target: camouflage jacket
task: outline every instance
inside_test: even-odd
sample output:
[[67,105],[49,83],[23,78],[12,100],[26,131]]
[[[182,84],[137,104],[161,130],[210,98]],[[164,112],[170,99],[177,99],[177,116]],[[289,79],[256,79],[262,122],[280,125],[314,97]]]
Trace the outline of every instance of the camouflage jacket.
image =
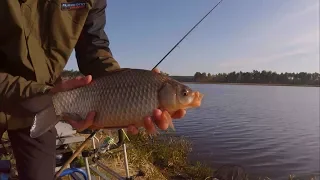
[[0,127],[8,129],[13,129],[29,127],[31,124],[31,118],[21,117],[16,115],[20,110],[19,102],[26,98],[31,97],[39,93],[45,93],[46,87],[52,87],[59,77],[65,66],[74,48],[80,72],[86,75],[91,74],[94,78],[102,74],[106,71],[121,67],[113,57],[109,47],[109,41],[104,29],[106,21],[106,12],[107,0],[0,0],[0,23],[2,26],[0,29]]

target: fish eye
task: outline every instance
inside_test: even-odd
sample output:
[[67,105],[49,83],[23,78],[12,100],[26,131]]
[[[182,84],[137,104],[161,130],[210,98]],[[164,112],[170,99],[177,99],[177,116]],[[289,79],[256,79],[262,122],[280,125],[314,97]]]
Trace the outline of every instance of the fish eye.
[[189,91],[187,89],[183,89],[182,92],[183,97],[184,96],[188,96],[189,95]]

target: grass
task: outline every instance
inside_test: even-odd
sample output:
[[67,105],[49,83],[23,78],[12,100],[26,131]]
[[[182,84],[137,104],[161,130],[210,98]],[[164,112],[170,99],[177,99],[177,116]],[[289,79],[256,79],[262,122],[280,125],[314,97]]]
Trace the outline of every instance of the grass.
[[[188,161],[188,154],[192,150],[190,142],[183,138],[166,135],[165,134],[153,137],[153,140],[150,140],[149,136],[142,131],[137,135],[128,135],[130,140],[131,141],[126,141],[127,149],[127,153],[130,175],[135,175],[140,172],[144,175],[141,177],[135,177],[135,179],[155,179],[159,180],[172,179],[187,179],[202,180],[212,176],[213,170],[210,168],[199,162],[193,164]],[[110,168],[125,177],[124,158],[122,148],[118,148],[107,153],[101,155],[101,161]],[[105,137],[105,132],[98,135],[98,137]]]
[[[126,141],[130,176],[131,175],[135,175],[140,172],[143,176],[135,177],[136,180],[143,179],[153,179],[160,180],[173,179],[177,180],[181,179],[196,180],[213,180],[212,176],[216,171],[206,165],[199,162],[192,163],[188,159],[188,155],[192,150],[192,145],[189,141],[182,137],[177,137],[173,135],[163,134],[151,138],[141,130],[138,135],[128,135],[130,140],[131,141]],[[124,156],[123,156],[122,147],[117,149],[106,152],[108,153],[101,154],[101,158],[100,160],[102,163],[123,176],[125,176]],[[110,131],[102,131],[96,135],[98,139],[102,140],[108,135],[115,138],[115,141],[117,141],[116,133],[110,133]],[[290,175],[287,180],[315,180],[318,178],[310,176],[306,178],[301,178]],[[84,167],[84,159],[80,157],[75,162],[76,166]],[[15,166],[14,158],[12,155],[1,156],[1,159],[9,159]],[[252,177],[247,179],[271,180],[269,177]],[[75,150],[81,143],[72,144],[72,149]],[[88,145],[85,149],[92,149],[92,145]],[[103,170],[98,168],[98,170],[104,172]],[[94,177],[97,174],[92,173]],[[67,177],[62,179],[68,179]]]
[[[151,138],[141,130],[138,135],[128,135],[130,140],[126,142],[128,159],[130,171],[130,175],[134,175],[141,171],[145,175],[134,179],[152,179],[163,180],[167,179],[184,180],[213,180],[212,176],[217,171],[209,167],[205,164],[198,162],[193,163],[188,160],[188,155],[192,150],[192,143],[183,137],[179,137],[167,134],[162,134]],[[121,147],[102,156],[103,163],[123,176],[125,175],[124,159]],[[293,175],[289,175],[287,180],[317,180],[316,177],[311,176],[303,178],[297,177]],[[271,178],[265,177],[251,177],[248,175],[246,179],[265,180],[271,180]],[[106,137],[103,132],[100,137]]]
[[188,161],[188,155],[192,150],[190,142],[185,139],[181,137],[177,137],[166,135],[162,135],[154,137],[152,141],[148,138],[150,137],[143,133],[145,132],[141,132],[137,135],[133,136],[129,136],[133,147],[132,150],[135,151],[135,158],[130,158],[131,161],[138,163],[141,157],[149,162],[155,166],[155,168],[159,170],[166,179],[175,179],[179,178],[188,179],[205,179],[208,177],[212,176],[213,170],[210,168],[199,162],[193,164]]

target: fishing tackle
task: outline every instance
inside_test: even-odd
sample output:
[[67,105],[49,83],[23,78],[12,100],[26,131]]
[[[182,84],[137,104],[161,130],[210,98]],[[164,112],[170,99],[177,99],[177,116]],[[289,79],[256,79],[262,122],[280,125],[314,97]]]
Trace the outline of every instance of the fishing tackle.
[[175,45],[160,61],[154,66],[152,70],[153,70],[169,55],[183,40],[198,26],[212,11],[224,0],[220,0],[205,16],[196,24],[189,30],[190,31],[186,33],[183,38],[181,38],[179,42],[176,44]]

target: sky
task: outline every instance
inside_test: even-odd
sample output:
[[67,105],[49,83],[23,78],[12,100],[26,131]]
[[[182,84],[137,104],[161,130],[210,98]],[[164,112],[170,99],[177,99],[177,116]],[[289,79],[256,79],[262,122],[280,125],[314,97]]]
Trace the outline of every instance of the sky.
[[[195,29],[189,35],[158,67],[162,71],[174,75],[192,75],[196,72],[219,73],[236,71],[269,70],[279,72],[319,72],[319,0],[223,0],[217,8]],[[220,0],[163,0],[159,1],[141,0],[134,1],[130,0],[107,0],[108,6],[106,10],[107,21],[105,29],[110,41],[110,47],[115,58],[122,68],[152,69],[159,61],[213,6],[217,4]],[[79,70],[73,52],[65,69]]]

